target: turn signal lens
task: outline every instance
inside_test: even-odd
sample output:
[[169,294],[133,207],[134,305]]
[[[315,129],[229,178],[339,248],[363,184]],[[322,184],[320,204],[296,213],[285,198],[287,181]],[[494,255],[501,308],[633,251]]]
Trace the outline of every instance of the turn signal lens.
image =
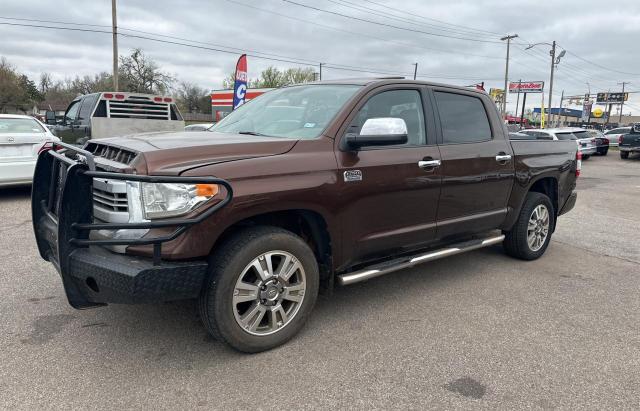
[[196,190],[197,196],[204,197],[211,197],[216,195],[219,191],[219,189],[218,185],[214,184],[196,184]]

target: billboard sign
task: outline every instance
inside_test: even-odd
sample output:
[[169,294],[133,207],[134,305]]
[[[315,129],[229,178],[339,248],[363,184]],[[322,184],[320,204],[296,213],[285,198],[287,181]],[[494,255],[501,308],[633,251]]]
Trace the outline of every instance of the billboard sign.
[[509,93],[542,93],[544,86],[544,81],[523,81],[519,82],[509,82]]
[[628,100],[628,93],[597,93],[596,101],[599,103],[620,103],[624,102]]

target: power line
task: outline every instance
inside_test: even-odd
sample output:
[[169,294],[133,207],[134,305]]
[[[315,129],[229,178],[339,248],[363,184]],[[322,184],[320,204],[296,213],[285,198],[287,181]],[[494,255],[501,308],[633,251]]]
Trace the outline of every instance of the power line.
[[316,26],[329,30],[373,39],[393,44],[397,44],[402,46],[425,50],[458,55],[492,59],[501,59],[504,57],[496,56],[483,55],[463,52],[449,49],[441,49],[421,46],[413,44],[396,41],[385,38],[357,32],[342,29],[322,24],[312,21],[291,16],[271,10],[258,7],[248,4],[233,0],[224,0],[230,3],[244,7],[268,13],[292,20],[297,21]]
[[638,73],[631,73],[617,70],[609,68],[581,57],[576,54],[569,51],[567,51],[567,54],[569,54],[587,63],[588,63],[605,70],[622,74],[634,76],[640,76],[640,74]]
[[417,17],[425,20],[437,22],[446,25],[454,27],[458,27],[462,28],[471,32],[479,32],[489,34],[496,36],[500,36],[503,34],[480,29],[476,29],[469,26],[460,25],[447,22],[440,20],[435,19],[420,15],[412,12],[410,13],[404,10],[399,9],[371,0],[363,0],[369,3],[374,4],[380,7],[410,15],[411,16]]
[[345,18],[391,28],[433,36],[461,40],[484,43],[501,44],[501,42],[497,40],[496,41],[490,40],[484,40],[476,38],[464,37],[459,37],[413,29],[375,21],[361,18],[354,16],[328,10],[300,3],[290,0],[282,0],[283,2],[329,14],[340,16]]
[[426,28],[452,32],[450,33],[461,35],[480,35],[484,37],[488,37],[495,39],[495,35],[480,34],[431,24],[418,21],[417,20],[398,16],[387,12],[383,12],[376,9],[356,4],[352,2],[344,0],[325,0],[338,5],[344,7],[371,14],[413,25],[420,27],[428,27]]
[[[219,52],[230,54],[237,54],[237,52],[208,46],[187,43],[178,41],[173,41],[128,33],[118,32],[120,36],[176,45],[193,48]],[[343,65],[335,63],[323,63],[323,67],[337,70],[390,75],[408,75],[413,73],[401,73],[393,71],[375,68],[369,68]],[[111,31],[53,26],[18,23],[14,23],[0,22],[0,25],[19,26],[52,29],[111,34]],[[259,55],[251,53],[245,53],[249,56],[260,59],[283,62],[301,65],[310,66],[311,60],[302,61],[299,59],[290,57],[280,58],[267,57]],[[464,77],[445,75],[420,73],[417,77],[426,78],[436,78],[457,80],[486,79],[483,77]],[[192,40],[183,39],[190,42]],[[243,51],[242,49],[236,49]]]

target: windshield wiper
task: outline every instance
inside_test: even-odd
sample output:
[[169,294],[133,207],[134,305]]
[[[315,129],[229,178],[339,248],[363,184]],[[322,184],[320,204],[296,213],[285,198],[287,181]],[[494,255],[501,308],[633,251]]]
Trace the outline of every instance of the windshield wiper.
[[258,132],[250,131],[239,131],[238,134],[246,135],[259,136],[268,136],[266,135]]

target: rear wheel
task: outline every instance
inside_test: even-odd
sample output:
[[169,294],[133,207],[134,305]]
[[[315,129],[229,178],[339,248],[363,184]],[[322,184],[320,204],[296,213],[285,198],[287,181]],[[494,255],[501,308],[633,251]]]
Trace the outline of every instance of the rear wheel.
[[608,153],[608,147],[604,149],[601,154],[604,156],[606,156]]
[[518,219],[510,231],[505,232],[505,239],[503,244],[506,252],[510,256],[526,260],[533,260],[538,258],[545,252],[550,240],[553,226],[554,226],[554,210],[549,197],[541,193],[531,192],[527,194],[524,204],[519,215]]
[[249,352],[258,352],[267,350],[283,344],[297,334],[304,324],[316,301],[319,285],[318,265],[313,252],[301,238],[290,232],[276,227],[263,226],[250,228],[239,232],[217,250],[212,257],[210,278],[200,298],[200,314],[205,327],[213,336],[240,351]]
[[627,159],[629,156],[629,152],[624,151],[620,151],[620,155],[621,159]]
[[582,157],[583,160],[586,160],[590,158],[590,155],[587,155],[583,154]]

